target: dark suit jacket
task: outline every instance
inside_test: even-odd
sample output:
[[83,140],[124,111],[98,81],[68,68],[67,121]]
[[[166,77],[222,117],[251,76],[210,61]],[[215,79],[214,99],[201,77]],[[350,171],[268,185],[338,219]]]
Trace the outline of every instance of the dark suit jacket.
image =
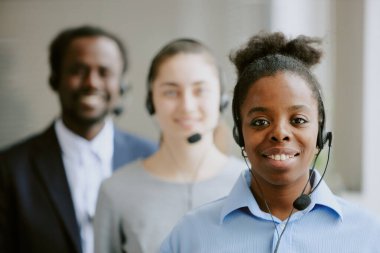
[[[81,253],[81,239],[70,191],[61,155],[61,151],[53,124],[47,130],[40,134],[30,138],[0,153],[0,253],[14,253],[18,252],[39,253],[51,252],[58,253]],[[156,146],[149,142],[140,138],[115,129],[113,164],[113,170],[136,159],[149,156],[156,150]]]

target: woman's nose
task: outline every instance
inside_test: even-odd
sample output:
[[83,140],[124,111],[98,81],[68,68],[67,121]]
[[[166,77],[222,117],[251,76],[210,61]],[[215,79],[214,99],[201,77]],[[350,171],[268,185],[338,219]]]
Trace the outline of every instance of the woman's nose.
[[191,93],[189,92],[185,92],[182,97],[181,100],[181,105],[183,110],[186,111],[191,111],[195,109],[197,105],[197,100],[195,96]]
[[273,141],[282,143],[280,142],[288,141],[290,140],[290,136],[289,125],[287,122],[279,122],[275,124],[274,124],[270,139]]

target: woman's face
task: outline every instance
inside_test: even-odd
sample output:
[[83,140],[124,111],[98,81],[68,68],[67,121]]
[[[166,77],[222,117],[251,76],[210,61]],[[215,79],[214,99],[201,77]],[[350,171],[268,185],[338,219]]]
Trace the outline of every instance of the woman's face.
[[195,133],[208,134],[212,134],[212,130],[216,127],[219,118],[220,88],[220,84],[217,69],[205,54],[190,54],[180,53],[170,57],[162,62],[158,69],[157,77],[153,81],[152,86],[153,98],[153,102],[155,109],[155,114],[163,134],[164,138],[179,138],[184,140],[189,136]]
[[303,78],[297,75],[289,72],[279,72],[272,76],[264,77],[255,82],[249,89],[245,100],[241,107],[242,127],[242,131],[245,143],[245,149],[256,177],[261,183],[276,187],[279,186],[287,186],[297,184],[304,185],[308,177],[308,169],[313,158],[317,150],[316,145],[318,130],[318,107],[316,99],[314,98],[311,90]]

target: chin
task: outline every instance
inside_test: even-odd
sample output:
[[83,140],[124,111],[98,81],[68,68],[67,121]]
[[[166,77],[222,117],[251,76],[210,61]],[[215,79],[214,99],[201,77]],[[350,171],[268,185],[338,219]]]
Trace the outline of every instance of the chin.
[[84,125],[90,126],[104,121],[108,114],[108,112],[106,111],[101,113],[84,114],[80,114],[76,115],[75,120],[81,124]]

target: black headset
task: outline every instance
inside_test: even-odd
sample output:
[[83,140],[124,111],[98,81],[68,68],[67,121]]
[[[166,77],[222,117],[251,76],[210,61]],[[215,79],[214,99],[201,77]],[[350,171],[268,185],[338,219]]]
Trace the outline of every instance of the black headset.
[[[319,150],[322,150],[328,138],[327,139],[327,135],[325,132],[325,111],[323,101],[321,98],[321,94],[319,92],[319,96],[321,107],[321,119],[319,122],[318,130],[317,141],[316,145]],[[234,112],[233,117],[234,115],[234,122],[235,122],[232,132],[233,130],[233,137],[235,141],[240,147],[244,147],[245,144],[242,132],[242,123],[239,118],[237,118],[239,114],[239,112],[234,110],[238,110],[238,108],[233,108]]]

